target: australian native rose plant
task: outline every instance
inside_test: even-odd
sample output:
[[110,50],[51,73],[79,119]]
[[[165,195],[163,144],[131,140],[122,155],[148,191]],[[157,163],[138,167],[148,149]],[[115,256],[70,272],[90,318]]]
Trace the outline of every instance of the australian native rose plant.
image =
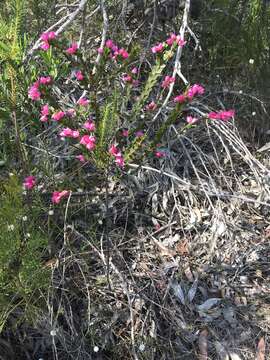
[[[184,107],[205,93],[205,88],[199,84],[190,85],[182,90],[177,79],[166,70],[169,60],[173,58],[176,48],[185,46],[186,41],[178,35],[172,34],[167,40],[152,47],[149,52],[152,56],[155,64],[149,74],[140,72],[138,68],[134,65],[139,54],[136,48],[130,51],[120,46],[110,39],[105,42],[105,47],[96,49],[90,59],[86,58],[76,42],[67,43],[65,39],[61,39],[53,32],[41,34],[40,57],[37,57],[38,66],[42,71],[39,76],[29,87],[28,96],[32,103],[34,111],[40,115],[37,120],[40,124],[40,128],[58,127],[57,137],[59,141],[67,142],[72,150],[73,161],[77,162],[79,168],[90,162],[101,169],[113,167],[124,170],[130,161],[146,159],[150,156],[162,160],[166,155],[166,151],[161,151],[160,147],[163,137],[169,126],[181,118]],[[158,131],[153,130],[153,118],[158,112],[168,92],[173,86],[173,90],[170,102],[173,106],[165,121],[160,122],[158,115],[156,121]],[[234,116],[234,110],[210,112],[207,117],[213,121],[227,121]],[[71,194],[70,189],[52,189],[51,201],[57,205]],[[185,117],[186,127],[194,126],[204,119],[195,117],[191,113]],[[31,190],[36,186],[36,179],[30,175],[24,179],[24,189]],[[159,87],[163,88],[161,94],[157,95]],[[98,52],[99,62],[95,61]]]

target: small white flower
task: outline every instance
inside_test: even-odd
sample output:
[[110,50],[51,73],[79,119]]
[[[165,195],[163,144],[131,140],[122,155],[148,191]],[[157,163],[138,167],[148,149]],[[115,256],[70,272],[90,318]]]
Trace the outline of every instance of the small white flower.
[[249,64],[253,65],[254,63],[254,59],[250,58],[252,59],[249,59]]
[[31,237],[30,233],[26,233],[26,238],[30,238]]
[[143,343],[141,343],[139,347],[139,349],[142,353],[145,349],[145,344]]
[[8,231],[14,231],[15,227],[12,223],[11,225],[8,225],[7,229],[8,227]]
[[56,330],[51,330],[50,333],[51,336],[56,336]]
[[23,221],[27,221],[28,217],[27,219],[27,216],[23,216],[22,219]]
[[104,222],[100,219],[99,221],[98,219],[98,224],[102,225],[103,223]]
[[239,94],[242,94],[244,92],[241,90],[239,90]]
[[256,112],[254,110],[252,113],[252,116],[255,116],[256,114]]
[[49,210],[48,215],[50,216],[54,215],[54,210]]
[[99,350],[99,347],[98,346],[94,346],[93,350],[96,354]]
[[14,176],[14,173],[9,173],[10,178],[11,177]]

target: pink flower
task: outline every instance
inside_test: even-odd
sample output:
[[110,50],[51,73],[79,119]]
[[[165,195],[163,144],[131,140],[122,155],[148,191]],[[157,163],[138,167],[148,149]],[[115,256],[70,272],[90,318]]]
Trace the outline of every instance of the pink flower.
[[113,144],[109,149],[109,153],[114,156],[120,156],[121,154],[121,153],[115,144]]
[[66,112],[66,116],[67,116],[72,118],[76,116],[76,112],[75,109],[68,109]]
[[164,80],[163,81],[161,86],[164,88],[168,88],[170,85],[171,84],[175,82],[175,77],[166,76]]
[[164,48],[164,44],[163,43],[159,43],[159,44],[151,48],[152,53],[156,54],[157,53],[163,52]]
[[100,47],[100,48],[97,49],[97,51],[99,54],[103,54],[104,50],[104,49]]
[[172,100],[176,103],[184,103],[186,100],[186,96],[184,95],[179,95],[177,96]]
[[42,43],[40,47],[42,50],[47,51],[50,47],[50,41],[54,40],[56,37],[56,33],[52,31],[50,32],[46,32],[40,35],[42,36],[40,37],[43,42]]
[[110,39],[108,39],[105,44],[107,48],[111,49],[114,45],[113,41]]
[[52,198],[51,199],[53,203],[58,204],[59,204],[62,198],[69,196],[70,192],[71,191],[65,190],[61,191],[62,192],[58,191],[54,191],[52,195]]
[[131,76],[127,74],[125,74],[122,76],[122,80],[125,82],[129,82],[130,84],[133,80]]
[[33,176],[29,176],[25,178],[23,184],[24,188],[28,190],[31,190],[36,184],[36,178]]
[[95,147],[96,138],[93,136],[86,135],[82,136],[82,137],[80,141],[80,144],[84,145],[89,151],[93,150]]
[[42,106],[41,111],[41,115],[46,116],[50,115],[49,114],[49,106],[50,105],[46,104]]
[[109,149],[109,153],[113,156],[114,156],[115,160],[115,162],[119,167],[123,167],[124,165],[124,159],[120,151],[114,143]]
[[75,43],[72,43],[70,47],[67,49],[66,48],[66,52],[70,55],[75,54],[78,49],[78,44],[74,42]]
[[45,77],[40,77],[38,81],[39,81],[39,83],[43,85],[47,85],[51,83],[52,82],[52,78],[49,76]]
[[138,138],[144,136],[144,132],[142,130],[138,130],[135,134],[136,137]]
[[73,130],[69,128],[65,128],[60,132],[59,136],[63,138],[66,137],[73,138],[77,138],[81,135],[80,134],[78,130]]
[[183,47],[186,43],[186,41],[179,36],[181,35],[171,34],[170,38],[169,38],[166,40],[167,44],[171,46],[172,45],[175,43],[177,43],[178,46]]
[[133,79],[132,81],[132,85],[133,87],[137,87],[139,84],[139,80],[135,79],[137,80]]
[[153,101],[151,102],[147,105],[146,106],[146,110],[151,111],[151,110],[155,110],[157,108],[157,104]]
[[158,150],[155,152],[155,156],[158,158],[162,158],[166,156],[166,154],[162,151]]
[[122,136],[127,137],[129,136],[129,131],[127,129],[123,129],[122,132]]
[[129,56],[128,52],[124,49],[122,48],[118,51],[119,55],[121,55],[123,59],[127,59]]
[[59,121],[65,116],[65,112],[61,111],[59,111],[57,112],[52,115],[52,119],[55,121]]
[[85,122],[83,126],[85,129],[92,132],[95,131],[96,127],[95,129],[95,125],[93,121],[89,121],[89,120]]
[[28,92],[29,99],[30,97],[33,101],[40,100],[41,96],[37,82],[33,84],[30,88]]
[[81,155],[77,155],[76,158],[77,159],[82,163],[85,163],[86,161],[85,157],[83,156],[85,155],[79,154]]
[[183,39],[179,37],[178,36],[177,41],[178,46],[183,47],[186,43],[187,42]]
[[228,121],[231,118],[235,116],[235,111],[233,110],[226,110],[228,111],[211,112],[208,114],[208,118],[211,119],[216,119],[224,121]]
[[188,124],[192,125],[196,123],[198,120],[199,119],[191,116],[187,116],[186,120]]
[[78,105],[83,106],[85,107],[89,105],[89,100],[83,97],[81,98],[77,101],[77,103]]
[[122,168],[123,166],[124,168],[124,157],[123,159],[122,155],[117,155],[115,158],[115,162],[118,166]]
[[166,42],[168,45],[172,45],[176,40],[177,37],[173,32],[170,37],[170,38],[167,39]]
[[205,90],[201,85],[195,84],[189,88],[187,94],[188,98],[191,100],[194,96],[199,95],[200,95],[204,94]]
[[132,68],[131,73],[133,74],[137,74],[138,73],[138,69],[139,68],[136,67]]
[[40,121],[43,122],[47,122],[48,120],[49,110],[49,106],[50,105],[46,104],[44,105],[43,105],[41,109],[41,114],[40,112],[41,116]]
[[56,37],[56,33],[52,31],[48,32],[44,32],[42,35],[41,33],[41,40],[46,41],[54,40]]
[[48,117],[46,116],[41,116],[40,119],[41,122],[47,122],[48,121]]
[[40,48],[45,51],[49,50],[50,46],[49,42],[45,41],[40,45]]
[[82,81],[84,78],[84,77],[81,71],[79,70],[80,71],[76,71],[75,74],[76,78],[78,81]]

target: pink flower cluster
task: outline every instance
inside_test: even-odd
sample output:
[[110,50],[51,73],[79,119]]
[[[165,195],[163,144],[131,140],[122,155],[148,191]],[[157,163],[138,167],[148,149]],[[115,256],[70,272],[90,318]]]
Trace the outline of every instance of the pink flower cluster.
[[175,77],[167,76],[166,76],[162,83],[162,88],[167,88],[172,84],[175,82]]
[[80,98],[77,102],[77,104],[84,107],[88,106],[90,101],[86,98],[84,97]]
[[157,104],[153,101],[151,102],[150,103],[146,105],[145,109],[148,111],[153,111],[157,108]]
[[231,109],[231,110],[215,112],[211,112],[208,114],[208,118],[211,119],[216,119],[224,121],[228,121],[230,119],[235,116],[235,111]]
[[34,101],[40,100],[41,96],[40,85],[50,85],[52,81],[52,78],[49,76],[45,77],[41,77],[29,88],[28,93],[29,98],[33,100]]
[[182,94],[177,96],[173,99],[175,103],[183,103],[187,101],[191,101],[195,96],[204,94],[205,90],[202,86],[198,84],[195,84],[189,88],[186,93]]
[[80,134],[78,130],[73,130],[67,127],[68,128],[64,128],[60,133],[59,136],[62,138],[68,137],[69,138],[79,138]]
[[139,83],[137,79],[134,79],[132,75],[136,75],[138,72],[138,71],[137,67],[135,67],[131,69],[131,74],[123,74],[122,79],[124,82],[132,84],[134,86],[138,86]]
[[70,47],[66,49],[66,53],[70,55],[72,55],[76,53],[79,47],[77,43],[75,42],[73,42]]
[[166,46],[162,43],[158,43],[160,44],[154,46],[154,47],[151,48],[152,53],[154,54],[163,52],[163,51],[165,47]]
[[86,121],[83,126],[84,128],[85,129],[91,132],[94,132],[96,130],[95,125],[95,123],[90,119]]
[[40,121],[42,122],[46,122],[48,121],[49,111],[49,106],[50,105],[46,104],[44,105],[43,105],[41,109],[41,113],[39,114],[41,114]]
[[90,136],[88,135],[83,135],[80,141],[80,144],[84,145],[89,151],[95,150],[94,149],[96,145],[96,140],[95,136],[91,135]]
[[28,190],[31,190],[36,184],[36,178],[33,176],[29,176],[25,178],[23,184],[24,188]]
[[78,81],[80,81],[84,80],[84,76],[82,72],[80,71],[82,70],[79,70],[75,72],[75,76]]
[[174,44],[175,42],[178,46],[183,47],[186,43],[186,41],[179,36],[181,35],[177,35],[173,33],[172,33],[168,39],[167,38],[166,43],[170,46]]
[[65,112],[60,110],[60,111],[57,112],[52,115],[52,120],[56,121],[60,121],[61,119],[65,117]]
[[122,132],[122,136],[124,137],[128,137],[129,136],[129,132],[128,129],[123,129]]
[[[105,43],[105,47],[110,50],[110,57],[116,60],[119,59],[126,59],[129,57],[129,53],[124,48],[120,48],[110,39],[108,39]],[[103,48],[99,48],[98,51],[101,55],[104,51],[104,49]]]
[[158,158],[164,158],[166,155],[164,151],[158,150],[156,151],[155,152],[155,156]]
[[111,145],[109,152],[113,157],[114,155],[115,161],[115,162],[118,166],[122,168],[123,166],[124,168],[124,159],[120,151],[115,144]]
[[52,31],[50,32],[44,32],[41,36],[42,43],[40,47],[42,50],[46,51],[50,49],[51,41],[53,41],[56,37],[56,33]]
[[[74,117],[76,114],[76,113],[75,109],[70,109],[65,112],[61,110],[58,111],[54,113],[51,117],[52,120],[57,122],[61,120],[66,116],[70,117]],[[43,122],[47,122],[50,112],[49,106],[50,105],[46,104],[42,106],[41,109],[40,116],[41,114],[40,121]]]
[[83,156],[85,155],[79,154],[81,155],[77,155],[76,158],[77,159],[82,163],[85,163],[86,161],[85,157]]
[[51,199],[53,203],[58,204],[59,204],[62,198],[69,196],[70,192],[71,191],[65,190],[61,191],[54,191],[52,195],[52,198]]
[[198,118],[193,117],[191,116],[187,116],[186,120],[188,124],[192,125],[196,123],[197,121],[198,123]]
[[204,94],[205,90],[202,86],[198,84],[195,84],[188,89],[187,95],[190,101],[191,100],[192,100],[194,96],[199,95],[200,95]]

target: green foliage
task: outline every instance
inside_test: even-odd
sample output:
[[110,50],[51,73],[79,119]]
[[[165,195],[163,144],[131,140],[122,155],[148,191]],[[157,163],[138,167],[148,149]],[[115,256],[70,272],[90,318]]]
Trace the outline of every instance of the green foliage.
[[[39,291],[48,285],[48,280],[47,271],[42,267],[41,260],[42,254],[47,244],[46,238],[36,225],[37,210],[29,204],[24,204],[21,185],[14,174],[7,182],[1,184],[0,209],[0,225],[1,229],[0,238],[0,329],[3,328],[6,316],[13,307],[19,304],[22,306],[28,306],[30,299],[34,294],[38,295]],[[35,301],[31,300],[31,307],[33,308],[37,305]]]
[[209,51],[210,68],[214,66],[219,67],[228,68],[231,73],[235,71],[239,73],[240,68],[248,65],[249,59],[254,59],[257,71],[261,71],[267,64],[267,59],[269,55],[269,48],[270,34],[269,30],[270,22],[270,7],[265,6],[261,0],[236,1],[222,0],[215,0],[211,7],[211,11],[214,7],[215,11],[206,12],[207,19],[204,20],[202,41],[203,47]]
[[[3,143],[3,149],[5,153],[5,157],[10,156],[17,150],[12,145],[13,137],[15,132],[14,123],[12,120],[12,115],[15,110],[21,109],[21,106],[26,89],[24,68],[21,65],[26,44],[26,38],[24,34],[24,20],[26,8],[26,4],[25,0],[4,1],[4,9],[0,14],[0,100],[0,144]],[[16,129],[17,135],[21,133]]]
[[143,90],[142,91],[140,96],[138,100],[134,106],[131,117],[136,117],[145,104],[150,94],[154,87],[157,83],[163,71],[166,66],[166,63],[160,63],[160,61],[157,61],[157,63],[153,68],[150,74]]

